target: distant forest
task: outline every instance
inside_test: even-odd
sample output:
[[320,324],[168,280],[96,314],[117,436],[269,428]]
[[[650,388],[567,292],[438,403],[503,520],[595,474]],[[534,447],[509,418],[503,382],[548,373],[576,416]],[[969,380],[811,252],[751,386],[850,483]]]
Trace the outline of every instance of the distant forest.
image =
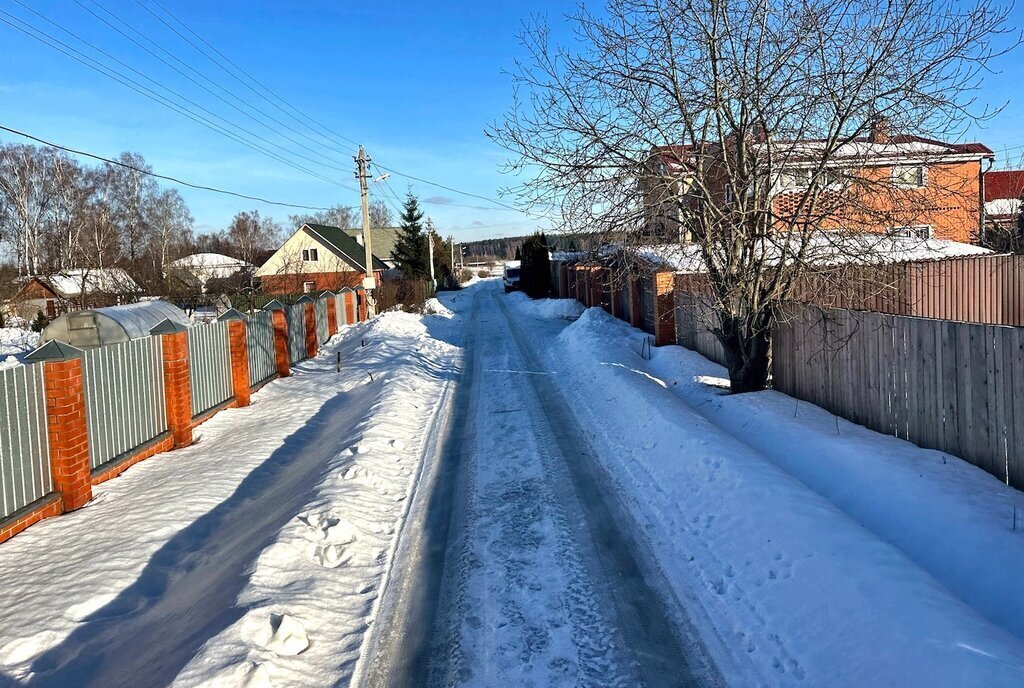
[[[487,260],[510,260],[514,258],[517,250],[521,247],[528,235],[489,239],[462,243],[466,262],[479,262]],[[546,235],[553,250],[585,250],[591,247],[597,238],[586,235],[570,236],[555,233]]]

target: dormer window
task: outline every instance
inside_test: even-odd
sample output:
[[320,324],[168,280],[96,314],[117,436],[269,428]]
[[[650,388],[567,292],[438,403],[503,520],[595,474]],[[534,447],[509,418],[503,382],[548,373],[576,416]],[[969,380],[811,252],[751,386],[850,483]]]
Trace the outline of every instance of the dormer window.
[[302,249],[302,258],[303,262],[318,262],[318,249],[314,248],[310,249]]
[[892,172],[892,179],[894,184],[899,187],[908,188],[920,188],[925,186],[926,182],[926,174],[925,167],[921,165],[913,166],[894,166]]

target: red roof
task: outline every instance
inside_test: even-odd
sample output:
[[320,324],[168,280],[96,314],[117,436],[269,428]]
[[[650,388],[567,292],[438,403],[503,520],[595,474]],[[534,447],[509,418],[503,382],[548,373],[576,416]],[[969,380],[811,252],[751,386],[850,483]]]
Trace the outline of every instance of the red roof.
[[1019,199],[1024,191],[1024,170],[1002,170],[1000,171],[990,171],[985,174],[985,201],[989,201],[1001,199]]

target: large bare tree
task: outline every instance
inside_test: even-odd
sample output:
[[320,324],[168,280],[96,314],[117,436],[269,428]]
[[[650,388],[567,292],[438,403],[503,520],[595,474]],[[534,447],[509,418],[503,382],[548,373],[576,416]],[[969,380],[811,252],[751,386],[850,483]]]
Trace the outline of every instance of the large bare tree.
[[[706,276],[709,325],[725,348],[733,391],[761,390],[768,382],[771,332],[779,301],[789,298],[804,273],[824,263],[869,261],[887,237],[865,238],[864,229],[913,226],[926,205],[899,171],[904,162],[927,168],[929,156],[949,152],[928,140],[957,140],[970,123],[991,113],[975,107],[973,93],[988,62],[1015,39],[1002,33],[1007,9],[985,0],[893,0],[611,0],[599,14],[582,9],[572,16],[576,45],[554,46],[544,22],[530,25],[522,36],[531,57],[515,71],[516,98],[506,117],[489,134],[513,154],[508,168],[526,180],[514,190],[525,208],[560,208],[565,231],[604,232],[627,245],[652,242],[652,226],[676,232],[697,270]],[[977,184],[953,190],[977,201]]]

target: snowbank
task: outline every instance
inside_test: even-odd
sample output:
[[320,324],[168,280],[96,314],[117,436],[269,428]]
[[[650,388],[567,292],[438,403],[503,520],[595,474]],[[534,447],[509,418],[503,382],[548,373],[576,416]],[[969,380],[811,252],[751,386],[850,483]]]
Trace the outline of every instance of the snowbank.
[[0,370],[20,365],[25,355],[36,348],[40,337],[39,333],[20,328],[8,327],[0,329]]
[[[324,686],[345,684],[352,675],[406,512],[423,461],[423,447],[460,355],[458,348],[437,337],[457,333],[458,318],[389,313],[349,328],[326,344],[318,357],[293,366],[293,376],[271,382],[254,395],[251,407],[225,410],[197,429],[195,445],[155,457],[95,489],[93,502],[77,512],[44,521],[0,546],[0,683],[28,680],[51,685],[130,685],[136,683],[191,686]],[[342,372],[335,372],[336,351],[341,353]]]
[[563,319],[572,320],[578,318],[584,311],[584,307],[574,299],[532,299],[521,292],[516,291],[506,295],[512,306],[524,314],[547,319]]
[[[1024,643],[1021,636],[1020,589],[1008,580],[1017,572],[1024,538],[1010,531],[1011,503],[1023,506],[1020,494],[957,460],[839,422],[839,438],[826,441],[828,425],[835,434],[835,418],[801,403],[794,421],[794,401],[776,393],[727,397],[694,379],[720,376],[722,369],[673,348],[659,350],[650,364],[639,356],[642,334],[598,309],[591,309],[562,332],[547,356],[568,399],[594,434],[593,446],[620,488],[652,553],[730,685],[887,686],[1015,686],[1024,683]],[[989,603],[999,589],[1006,609]]]

